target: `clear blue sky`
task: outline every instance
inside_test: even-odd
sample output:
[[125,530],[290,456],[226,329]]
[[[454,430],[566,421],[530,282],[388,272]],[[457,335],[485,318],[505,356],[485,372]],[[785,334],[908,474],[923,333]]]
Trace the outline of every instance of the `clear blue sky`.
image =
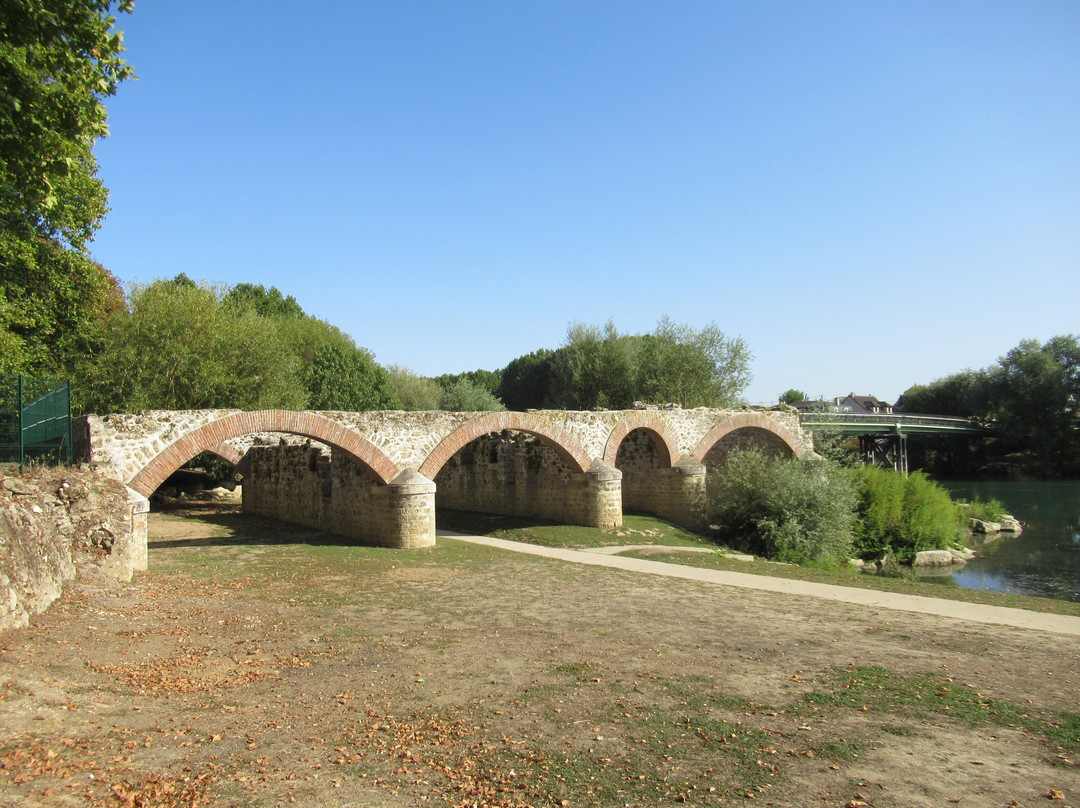
[[139,0],[133,15],[119,15],[131,63],[140,77],[108,101],[112,134],[96,148],[113,208],[92,247],[96,258],[126,283],[185,273],[197,280],[275,285],[310,313],[341,328],[385,364],[398,363],[426,375],[502,366],[520,354],[561,345],[570,321],[601,324],[611,318],[622,332],[650,332],[661,315],[699,327],[713,321],[728,335],[744,337],[755,354],[749,401],[770,402],[791,386],[817,395],[872,394],[891,402],[908,387],[964,369],[989,366],[1022,339],[1080,332],[1080,7],[1076,0],[847,2],[428,1],[384,2]]

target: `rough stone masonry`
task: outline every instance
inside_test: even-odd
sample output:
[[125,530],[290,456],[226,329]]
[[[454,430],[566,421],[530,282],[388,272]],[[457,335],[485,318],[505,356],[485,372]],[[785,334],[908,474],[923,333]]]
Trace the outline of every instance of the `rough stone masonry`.
[[[149,497],[174,470],[202,452],[211,452],[236,464],[244,476],[244,511],[323,528],[370,543],[402,548],[434,544],[434,505],[544,518],[606,528],[620,525],[624,509],[647,510],[689,527],[699,526],[704,517],[706,470],[719,465],[730,448],[752,444],[780,454],[802,456],[813,447],[792,411],[698,409],[588,411],[542,411],[488,413],[424,412],[159,411],[84,417],[78,430],[77,449],[102,472],[126,484],[137,497]],[[311,439],[312,447],[268,446],[266,437],[277,432]]]

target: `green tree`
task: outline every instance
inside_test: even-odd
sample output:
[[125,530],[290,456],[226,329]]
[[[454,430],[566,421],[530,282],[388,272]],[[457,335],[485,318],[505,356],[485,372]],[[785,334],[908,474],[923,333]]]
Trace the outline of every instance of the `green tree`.
[[498,399],[481,385],[467,378],[460,378],[442,389],[439,401],[439,409],[448,411],[469,412],[492,411],[502,411],[506,409]]
[[228,290],[223,301],[225,305],[240,310],[251,310],[260,316],[298,319],[307,316],[293,296],[284,296],[280,290],[273,286],[268,289],[261,285],[255,285],[248,283],[240,283]]
[[999,360],[999,365],[992,375],[996,401],[998,425],[1007,448],[1031,453],[1044,471],[1062,473],[1080,470],[1080,433],[1077,428],[1077,420],[1080,416],[1080,343],[1075,335],[1053,337],[1041,346],[1036,340],[1025,340]]
[[403,409],[409,411],[427,411],[439,409],[440,398],[442,390],[437,382],[430,378],[419,376],[409,369],[400,365],[389,365],[387,369],[392,384]]
[[699,330],[688,325],[675,323],[665,315],[660,320],[653,334],[645,340],[640,353],[639,386],[642,398],[653,403],[677,403],[684,407],[708,406],[713,407],[728,407],[737,404],[750,381],[749,363],[752,356],[743,338],[728,338],[713,322]]
[[1,361],[7,372],[24,372],[51,375],[59,373],[71,363],[73,356],[89,350],[87,339],[94,322],[122,305],[122,295],[113,276],[82,253],[64,248],[52,240],[0,227],[0,330],[8,347]]
[[912,561],[916,553],[923,550],[946,549],[959,543],[961,517],[957,506],[943,488],[918,471],[906,476],[893,470],[861,465],[850,471],[858,493],[856,553],[867,558],[884,553],[904,562]]
[[496,393],[509,410],[518,411],[549,406],[551,397],[551,383],[552,361],[555,352],[548,349],[540,349],[531,353],[512,360],[500,373],[500,383]]
[[[39,235],[79,249],[91,238],[106,209],[106,190],[96,175],[98,166],[91,150],[96,140],[108,134],[104,99],[115,92],[120,83],[134,75],[122,58],[123,46],[108,0],[7,0],[0,11],[0,211],[5,229],[28,227]],[[133,0],[119,3],[119,11],[131,12]]]
[[969,369],[936,380],[927,385],[915,385],[907,389],[896,402],[896,409],[901,412],[959,416],[964,417],[987,417],[992,407],[992,378],[986,370],[973,371]]
[[77,385],[84,391],[83,409],[99,412],[132,411],[146,409],[242,408],[259,409],[271,407],[300,408],[306,403],[295,359],[277,336],[272,322],[248,312],[240,314],[221,305],[222,291],[209,286],[162,281],[131,288],[129,308],[119,309],[102,322],[96,342],[99,348],[76,368]]
[[808,397],[806,393],[800,390],[792,388],[786,391],[779,396],[779,402],[777,403],[791,405],[800,402],[807,401]]
[[493,396],[497,397],[500,381],[500,373],[493,371],[479,369],[477,370],[454,374],[443,374],[433,378],[440,388],[445,389],[462,380],[466,380],[475,386],[485,390]]
[[[96,139],[107,134],[104,99],[133,74],[121,57],[123,45],[109,12],[112,3],[83,0],[5,0],[0,7],[0,300],[0,341],[4,346],[4,369],[44,373],[56,373],[72,352],[84,350],[85,330],[117,299],[113,277],[81,252],[99,225],[106,210],[107,193],[97,174],[97,164],[92,149]],[[119,4],[120,11],[131,11],[130,1]]]
[[310,368],[307,380],[310,407],[317,410],[346,411],[359,411],[389,409],[400,409],[401,405],[387,371],[376,363],[371,353],[364,349],[354,347],[350,350],[340,345],[328,345],[318,349]]
[[611,320],[601,327],[574,322],[568,327],[566,341],[552,359],[551,390],[554,406],[566,409],[586,410],[599,408],[618,409],[629,407],[633,401],[636,390],[636,361],[633,342],[620,334]]

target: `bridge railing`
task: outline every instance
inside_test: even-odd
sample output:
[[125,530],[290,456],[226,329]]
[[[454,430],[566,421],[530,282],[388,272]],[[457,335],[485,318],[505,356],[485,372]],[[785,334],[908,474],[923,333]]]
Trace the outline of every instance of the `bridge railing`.
[[801,414],[801,422],[804,428],[821,431],[829,430],[852,434],[899,433],[954,433],[983,434],[992,431],[993,427],[971,418],[926,414],[894,413],[855,413],[813,412]]

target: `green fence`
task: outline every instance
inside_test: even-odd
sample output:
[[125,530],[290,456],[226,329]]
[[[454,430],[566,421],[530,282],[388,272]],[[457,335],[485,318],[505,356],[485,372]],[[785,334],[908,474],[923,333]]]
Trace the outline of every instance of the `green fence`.
[[21,470],[28,462],[55,465],[72,462],[72,441],[70,381],[58,386],[55,382],[23,376],[0,374],[0,463],[18,464]]

